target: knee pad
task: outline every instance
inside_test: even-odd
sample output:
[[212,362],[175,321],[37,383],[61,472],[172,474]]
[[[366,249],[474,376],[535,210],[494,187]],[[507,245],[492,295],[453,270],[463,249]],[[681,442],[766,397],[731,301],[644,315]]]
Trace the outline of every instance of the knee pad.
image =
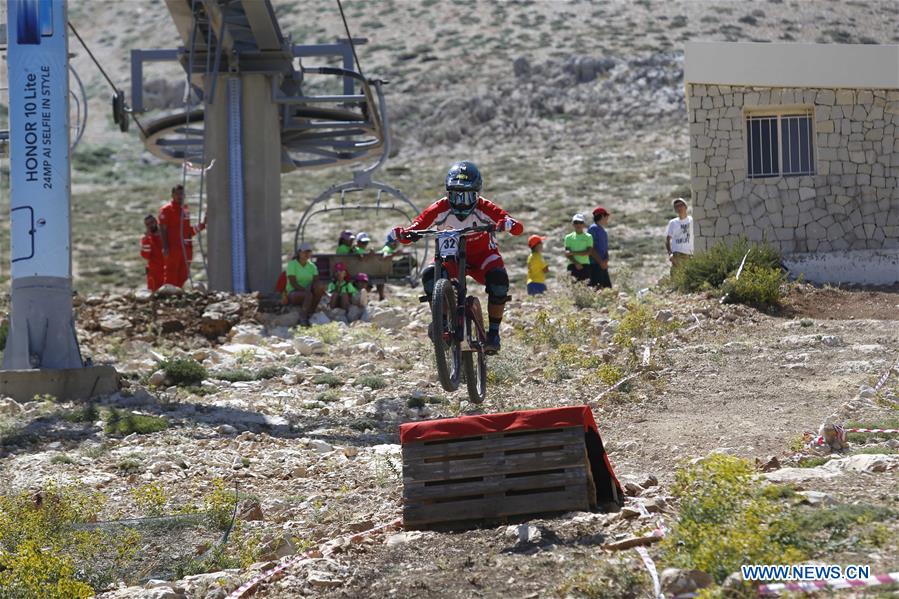
[[432,296],[435,284],[435,267],[432,265],[427,267],[423,270],[421,279],[424,292],[429,298]]
[[509,283],[508,275],[505,268],[496,268],[486,273],[485,278],[488,297],[488,304],[500,305],[505,303],[508,299]]

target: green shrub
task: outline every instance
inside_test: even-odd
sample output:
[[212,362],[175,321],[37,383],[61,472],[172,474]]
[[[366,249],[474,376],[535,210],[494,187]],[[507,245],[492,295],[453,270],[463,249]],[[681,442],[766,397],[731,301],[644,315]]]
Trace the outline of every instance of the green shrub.
[[601,364],[597,369],[596,373],[599,380],[607,387],[611,387],[618,383],[625,376],[623,371],[620,367],[610,364]]
[[589,332],[592,328],[590,321],[586,316],[567,314],[562,314],[552,318],[547,310],[539,310],[531,326],[519,326],[516,331],[527,346],[547,346],[555,348],[564,343],[578,343],[588,338]]
[[175,385],[182,386],[187,386],[196,385],[209,376],[204,366],[192,358],[176,358],[163,361],[158,365],[165,373],[167,378]]
[[786,282],[786,277],[780,268],[753,266],[745,267],[739,279],[731,277],[722,285],[722,290],[726,295],[728,303],[741,303],[765,311],[780,307],[783,295],[783,287]]
[[94,402],[90,402],[79,408],[71,411],[64,415],[65,420],[75,423],[91,423],[95,422],[99,419],[100,415],[95,403]]
[[612,562],[602,559],[595,559],[587,563],[587,568],[576,572],[567,578],[558,589],[557,595],[561,597],[582,597],[588,599],[636,599],[649,596],[649,579],[644,569],[637,564],[632,565],[622,561]]
[[74,463],[74,461],[71,457],[64,453],[58,453],[51,458],[50,463],[53,464],[62,464],[69,465]]
[[487,380],[489,385],[499,385],[520,383],[524,374],[524,368],[528,361],[528,356],[523,351],[513,347],[506,347],[502,352],[496,355],[491,358],[487,374]]
[[110,435],[128,435],[133,433],[144,434],[149,434],[162,431],[168,428],[168,422],[163,418],[130,412],[124,413],[114,408],[108,414],[105,427],[105,432]]
[[617,292],[610,289],[596,289],[586,284],[588,283],[581,281],[571,281],[566,284],[566,290],[570,295],[571,302],[576,309],[588,309],[605,308],[617,299]]
[[228,529],[231,524],[236,503],[238,499],[235,493],[227,487],[225,481],[220,478],[215,478],[211,483],[211,488],[204,498],[204,505],[203,510],[211,525],[218,529],[223,531]]
[[318,394],[315,399],[321,402],[329,403],[337,401],[341,398],[340,392],[333,388]]
[[153,517],[158,517],[164,515],[164,509],[168,501],[168,498],[164,488],[160,483],[149,483],[133,488],[132,487],[131,492],[138,507],[143,511],[146,516]]
[[282,376],[287,373],[287,369],[280,366],[270,366],[261,367],[255,374],[255,380],[264,380]]
[[117,469],[128,474],[137,474],[143,472],[143,461],[138,455],[132,455],[121,458],[116,465]]
[[341,387],[344,383],[343,379],[337,375],[332,373],[322,373],[313,377],[313,384],[325,384],[331,387]]
[[673,494],[680,503],[680,513],[671,533],[663,540],[662,545],[667,563],[677,567],[700,569],[710,574],[719,583],[742,565],[756,563],[785,564],[795,563],[805,557],[799,547],[796,522],[782,504],[755,490],[759,483],[754,480],[754,468],[747,460],[720,454],[713,454],[695,463],[681,468],[676,473]]
[[218,572],[228,569],[239,568],[241,563],[239,558],[228,553],[226,547],[217,546],[203,556],[189,558],[175,568],[175,577],[179,579],[184,577],[213,572]]
[[410,396],[406,402],[406,406],[411,409],[414,408],[421,408],[425,406],[425,400],[423,397],[415,396]]
[[387,381],[382,376],[376,375],[364,375],[356,380],[356,385],[364,387],[368,387],[374,390],[382,389],[388,386]]
[[8,321],[4,320],[0,325],[0,351],[4,351],[8,335],[9,329],[9,325]]
[[766,243],[758,244],[750,244],[744,237],[730,244],[722,240],[704,252],[700,252],[674,270],[671,283],[675,289],[684,292],[694,292],[702,290],[719,288],[727,278],[735,274],[748,250],[749,253],[744,267],[779,268],[781,259],[780,250]]
[[57,488],[51,485],[39,491],[0,495],[0,597],[65,599],[90,596],[110,583],[136,553],[139,536],[133,529],[122,529],[112,532],[78,529],[75,525],[95,521],[105,498],[100,493],[83,493],[72,488]]
[[255,379],[255,376],[249,370],[242,368],[238,368],[234,369],[229,369],[217,371],[210,373],[212,377],[220,380],[224,380],[230,382],[236,382],[251,381]]
[[648,305],[642,302],[632,301],[627,305],[625,314],[621,318],[612,340],[614,344],[625,349],[635,350],[637,345],[641,342],[659,338],[677,327],[677,323],[673,321],[666,323],[656,320]]
[[297,329],[297,334],[302,335],[310,335],[317,338],[325,344],[333,345],[341,340],[343,333],[339,324],[335,322],[331,322],[323,325],[319,325],[303,329]]

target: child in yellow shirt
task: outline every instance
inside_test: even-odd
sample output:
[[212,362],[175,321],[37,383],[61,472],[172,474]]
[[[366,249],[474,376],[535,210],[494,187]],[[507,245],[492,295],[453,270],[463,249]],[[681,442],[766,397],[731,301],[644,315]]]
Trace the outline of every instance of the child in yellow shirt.
[[531,235],[528,240],[528,245],[531,249],[531,253],[528,257],[527,264],[528,271],[527,286],[527,291],[528,295],[535,295],[542,294],[546,291],[545,274],[549,269],[542,256],[542,244],[545,238],[537,235]]

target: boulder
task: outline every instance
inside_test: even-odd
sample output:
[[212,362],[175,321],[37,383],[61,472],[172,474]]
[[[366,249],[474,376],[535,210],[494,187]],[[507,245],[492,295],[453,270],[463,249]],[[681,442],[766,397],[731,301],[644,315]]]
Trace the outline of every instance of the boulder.
[[683,594],[690,594],[700,589],[705,588],[713,584],[713,578],[706,572],[699,570],[690,570],[674,568],[667,568],[661,572],[661,584],[663,593],[670,596],[675,596]]
[[0,415],[9,416],[16,416],[22,413],[24,410],[23,406],[10,397],[2,397],[0,400]]
[[298,353],[302,355],[321,354],[327,351],[325,344],[320,340],[314,337],[308,336],[300,336],[293,339],[293,345]]
[[103,317],[99,323],[100,330],[107,333],[111,333],[123,330],[128,328],[132,325],[129,321],[116,314],[112,314]]
[[149,385],[157,387],[165,385],[166,377],[164,370],[157,370],[151,374],[148,380]]
[[219,337],[227,335],[233,325],[221,313],[208,311],[203,314],[198,326],[200,334],[213,341]]
[[153,298],[153,292],[148,289],[138,289],[133,293],[134,300],[138,303],[145,303],[149,301]]
[[322,325],[330,323],[331,319],[324,313],[320,311],[314,313],[309,319],[310,325]]
[[258,345],[262,340],[264,333],[264,329],[261,325],[242,324],[234,327],[231,331],[231,342],[237,344]]
[[402,309],[385,307],[372,307],[369,311],[372,323],[382,328],[396,330],[400,329],[407,325],[409,321],[407,314]]
[[179,296],[184,294],[184,290],[181,288],[174,285],[169,284],[165,284],[158,289],[157,289],[155,293],[157,297],[170,297]]
[[206,312],[214,312],[219,313],[225,316],[234,316],[239,315],[241,311],[241,307],[238,302],[229,300],[219,302],[210,304],[206,306]]
[[[179,320],[175,319],[170,319],[162,322],[160,326],[162,334],[167,334],[182,331],[186,328],[185,324]],[[102,324],[101,327],[102,330]]]

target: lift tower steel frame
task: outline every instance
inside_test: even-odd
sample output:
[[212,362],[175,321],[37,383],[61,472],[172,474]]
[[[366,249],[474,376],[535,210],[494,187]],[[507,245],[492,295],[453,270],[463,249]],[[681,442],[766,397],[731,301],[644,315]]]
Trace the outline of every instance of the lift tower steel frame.
[[[145,127],[144,143],[154,155],[174,163],[190,162],[208,168],[205,175],[208,202],[206,266],[211,290],[273,292],[281,267],[282,232],[281,227],[280,174],[300,168],[313,168],[374,158],[385,150],[383,126],[374,84],[353,69],[352,48],[348,40],[343,43],[305,46],[292,44],[282,33],[270,0],[164,0],[184,46],[176,49],[132,50],[132,111],[143,112],[143,62],[177,60],[184,68],[191,91],[202,101],[202,108],[160,118]],[[320,75],[342,78],[342,94],[304,95],[305,78]],[[341,67],[302,67],[299,57],[337,56],[343,59]]]

